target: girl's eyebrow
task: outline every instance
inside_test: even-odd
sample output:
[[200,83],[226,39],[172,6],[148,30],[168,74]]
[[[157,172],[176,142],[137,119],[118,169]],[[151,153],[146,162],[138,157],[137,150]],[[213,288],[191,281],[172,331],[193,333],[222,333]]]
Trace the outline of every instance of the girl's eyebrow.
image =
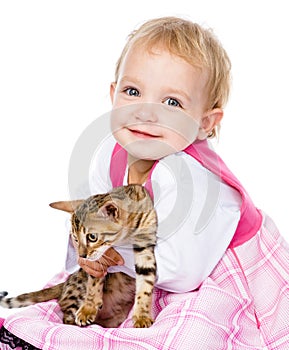
[[123,81],[127,81],[132,82],[138,84],[142,83],[141,82],[141,80],[135,77],[131,77],[126,75],[127,76],[123,76],[119,81],[121,84]]
[[171,94],[175,95],[179,95],[186,99],[186,100],[190,101],[191,99],[191,97],[184,91],[180,89],[177,89],[169,87],[164,87],[164,91],[168,91]]

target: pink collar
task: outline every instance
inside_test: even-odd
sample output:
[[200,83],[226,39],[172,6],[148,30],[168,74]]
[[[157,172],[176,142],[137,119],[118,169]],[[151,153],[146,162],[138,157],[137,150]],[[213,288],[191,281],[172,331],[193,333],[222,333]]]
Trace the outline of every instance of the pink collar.
[[[248,194],[239,181],[235,176],[228,168],[219,156],[211,149],[209,147],[207,140],[202,141],[196,141],[183,151],[195,158],[198,162],[210,171],[218,176],[226,183],[235,189],[240,193],[242,198],[241,213],[240,219],[234,236],[229,246],[232,248],[240,245],[252,238],[258,231],[262,223],[262,217],[260,212],[254,205]],[[118,144],[116,144],[112,155],[110,167],[110,175],[113,187],[122,186],[123,184],[127,163],[127,152]],[[153,199],[153,192],[151,178],[152,172],[157,164],[157,160],[149,173],[149,179],[145,185],[145,186]]]

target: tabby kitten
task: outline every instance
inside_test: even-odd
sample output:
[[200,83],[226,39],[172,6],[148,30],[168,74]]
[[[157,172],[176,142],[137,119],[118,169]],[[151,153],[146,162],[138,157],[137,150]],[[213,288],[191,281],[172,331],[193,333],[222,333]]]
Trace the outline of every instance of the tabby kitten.
[[150,327],[153,322],[151,314],[152,295],[156,273],[156,263],[154,253],[154,248],[156,243],[157,217],[150,197],[145,188],[139,185],[130,185],[114,188],[110,193],[94,195],[85,200],[76,201],[58,202],[49,204],[54,208],[66,211],[71,213],[71,234],[78,252],[79,256],[91,259],[99,259],[110,246],[132,246],[134,252],[135,262],[136,279],[121,272],[113,273],[108,273],[105,277],[97,278],[89,275],[81,268],[76,272],[69,276],[66,282],[39,291],[23,294],[13,298],[6,298],[7,292],[0,293],[0,305],[7,308],[22,307],[53,299],[57,299],[63,313],[63,323],[68,324],[75,324],[79,326],[84,326],[95,323],[105,327],[117,327],[124,321],[133,305],[133,320],[134,326],[139,328]]

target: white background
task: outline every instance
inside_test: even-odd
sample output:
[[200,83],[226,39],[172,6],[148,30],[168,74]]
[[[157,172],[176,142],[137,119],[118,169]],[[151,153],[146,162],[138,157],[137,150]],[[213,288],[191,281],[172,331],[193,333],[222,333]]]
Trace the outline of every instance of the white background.
[[[231,58],[233,67],[233,87],[230,101],[226,108],[219,144],[215,146],[222,157],[248,190],[256,205],[266,211],[274,219],[285,238],[289,241],[288,206],[289,191],[288,143],[288,95],[289,61],[288,38],[289,28],[287,1],[180,0],[176,1],[103,1],[19,1],[0,1],[0,150],[1,154],[0,187],[0,290],[8,290],[12,294],[40,288],[63,267],[66,248],[66,222],[68,218],[65,213],[54,211],[48,205],[51,201],[68,199],[68,166],[72,149],[81,132],[96,118],[110,109],[109,84],[113,79],[115,63],[129,33],[143,21],[157,16],[176,15],[186,17],[214,30]],[[6,316],[6,311],[0,310],[0,316]]]

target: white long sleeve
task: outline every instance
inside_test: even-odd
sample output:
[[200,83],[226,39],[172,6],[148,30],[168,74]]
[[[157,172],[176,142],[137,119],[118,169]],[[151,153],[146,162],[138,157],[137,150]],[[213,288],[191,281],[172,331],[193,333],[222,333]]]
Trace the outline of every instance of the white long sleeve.
[[157,282],[157,287],[174,292],[185,292],[197,288],[201,283],[212,271],[226,250],[235,232],[240,216],[241,199],[239,193],[224,183],[216,176],[203,167],[193,158],[182,152],[167,157],[159,162],[153,173],[152,180],[156,210],[158,215],[159,226],[158,231],[158,241],[155,251],[157,262],[158,277]]

